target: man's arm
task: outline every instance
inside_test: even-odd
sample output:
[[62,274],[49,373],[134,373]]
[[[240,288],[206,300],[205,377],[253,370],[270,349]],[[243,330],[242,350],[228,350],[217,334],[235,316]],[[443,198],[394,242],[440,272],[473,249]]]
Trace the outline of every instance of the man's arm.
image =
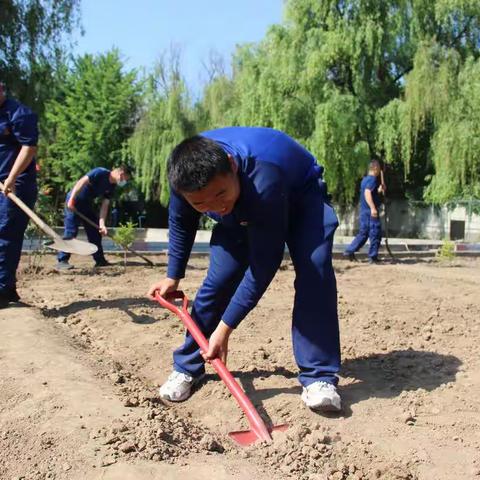
[[379,193],[383,193],[385,196],[387,189],[387,187],[385,181],[384,175],[384,171],[385,170],[381,169],[380,174],[380,183],[381,183],[378,189]]
[[378,213],[377,209],[373,200],[372,193],[368,188],[365,188],[364,192],[364,196],[366,201],[370,208],[372,218],[373,217],[378,217]]
[[75,206],[75,200],[76,196],[79,192],[85,186],[89,183],[89,176],[85,175],[77,181],[73,188],[68,201],[67,206],[69,209],[73,210]]
[[169,292],[177,289],[180,281],[184,277],[187,264],[193,245],[200,218],[200,213],[196,211],[178,194],[172,188],[171,192],[169,208],[169,229],[168,233],[169,237],[167,276],[149,287],[147,294],[148,298],[154,299],[155,292],[157,292],[162,296]]
[[37,147],[25,145],[21,147],[20,151],[8,176],[4,183],[4,192],[15,192],[15,182],[18,176],[28,167],[35,155],[37,151]]
[[105,224],[108,212],[110,201],[108,198],[104,198],[101,204],[99,216],[99,229],[100,233],[104,236],[107,235],[108,231]]
[[169,211],[169,231],[168,260],[167,277],[174,279],[180,279],[184,277],[187,264],[195,238],[201,214],[194,209],[187,201],[172,189],[170,198]]
[[12,131],[17,141],[21,146],[20,150],[9,174],[4,183],[4,190],[14,192],[15,188],[15,182],[18,176],[25,171],[35,156],[37,150],[38,134],[38,125],[37,116],[27,107],[20,105],[13,114],[11,122]]

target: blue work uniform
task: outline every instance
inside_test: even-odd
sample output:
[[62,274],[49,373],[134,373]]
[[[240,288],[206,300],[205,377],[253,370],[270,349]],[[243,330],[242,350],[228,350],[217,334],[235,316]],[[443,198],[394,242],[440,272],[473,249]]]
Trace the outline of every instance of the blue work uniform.
[[[210,263],[207,275],[193,302],[192,316],[208,338],[221,320],[234,329],[256,305],[272,280],[281,263],[286,243],[296,272],[292,332],[294,355],[300,371],[299,380],[305,387],[319,379],[337,385],[337,375],[340,365],[340,354],[336,283],[332,262],[333,236],[339,222],[327,199],[326,187],[321,178],[323,170],[309,152],[284,133],[268,128],[232,127],[205,132],[200,135],[215,141],[232,157],[238,166],[240,196],[231,213],[223,216],[208,212],[208,216],[218,221],[213,230],[210,243]],[[169,210],[169,247],[168,278],[183,279],[197,228],[200,215],[184,198],[172,189]],[[185,343],[174,352],[174,370],[197,377],[204,372],[204,361],[194,340],[187,334]]]
[[[100,197],[110,199],[115,191],[116,184],[110,182],[110,175],[111,171],[105,168],[97,167],[86,174],[90,181],[75,195],[75,208],[81,213],[93,222],[98,225],[98,217],[93,208],[93,199]],[[105,262],[101,235],[99,231],[80,218],[66,206],[64,217],[64,239],[71,239],[77,237],[80,221],[83,225],[89,242],[95,244],[99,249],[92,255],[96,263]],[[57,258],[59,262],[69,262],[70,254],[66,252],[59,252]],[[67,194],[65,203],[67,204],[72,192],[70,190]]]
[[[38,126],[37,115],[24,105],[13,99],[7,98],[0,107],[0,179],[3,183],[7,179],[20,151],[23,146],[36,146],[38,141]],[[0,294],[8,294],[16,289],[16,272],[20,259],[24,235],[28,222],[28,216],[12,201],[0,193]],[[15,194],[28,206],[33,209],[37,196],[36,171],[36,162],[33,158],[29,165],[17,178],[15,184]]]
[[372,199],[378,212],[381,202],[380,196],[378,192],[379,182],[379,178],[372,175],[365,175],[362,180],[360,190],[360,199],[359,232],[352,242],[347,248],[345,252],[346,255],[357,252],[369,239],[370,243],[368,256],[373,259],[377,258],[382,236],[381,223],[379,217],[372,217],[370,207],[366,201],[365,196],[365,190],[369,190],[372,195]]

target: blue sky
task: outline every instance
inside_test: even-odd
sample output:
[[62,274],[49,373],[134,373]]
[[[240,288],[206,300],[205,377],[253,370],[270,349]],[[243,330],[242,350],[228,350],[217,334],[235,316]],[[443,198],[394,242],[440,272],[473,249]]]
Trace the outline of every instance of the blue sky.
[[195,94],[199,94],[200,86],[206,77],[201,61],[208,61],[209,52],[213,49],[224,57],[228,66],[236,45],[248,42],[257,42],[263,38],[269,26],[282,21],[283,9],[283,0],[135,0],[81,0],[82,23],[85,34],[76,38],[77,44],[75,50],[76,54],[105,52],[114,46],[120,50],[128,67],[151,67],[162,52],[168,51],[172,44],[180,46],[182,54],[182,70],[189,86]]

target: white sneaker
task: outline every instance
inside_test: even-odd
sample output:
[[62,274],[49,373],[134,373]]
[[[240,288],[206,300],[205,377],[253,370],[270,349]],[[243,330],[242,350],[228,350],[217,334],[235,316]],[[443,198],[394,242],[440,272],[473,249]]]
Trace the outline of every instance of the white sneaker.
[[199,382],[203,377],[205,375],[195,378],[189,375],[174,370],[169,376],[166,382],[160,387],[159,391],[160,397],[166,400],[174,402],[180,402],[186,400],[191,395],[193,386]]
[[341,399],[334,385],[323,381],[317,381],[303,388],[303,391],[301,397],[304,402],[309,408],[313,410],[330,411],[337,412],[341,410]]
[[59,261],[55,266],[55,270],[60,271],[64,271],[69,270],[74,268],[74,266],[65,261]]

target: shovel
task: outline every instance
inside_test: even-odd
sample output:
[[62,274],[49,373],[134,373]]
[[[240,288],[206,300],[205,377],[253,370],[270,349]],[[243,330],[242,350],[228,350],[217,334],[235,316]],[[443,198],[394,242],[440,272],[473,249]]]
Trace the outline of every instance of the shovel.
[[[80,212],[75,208],[74,207],[73,211],[75,214],[85,222],[91,226],[99,230],[99,226],[89,218]],[[151,266],[155,266],[153,262],[147,258],[129,247],[119,245],[123,248],[134,254],[140,258],[142,258],[145,262]],[[114,239],[109,235],[105,235],[109,238],[114,242],[116,243]]]
[[[245,393],[222,361],[218,358],[209,361],[234,397],[246,416],[250,426],[250,430],[230,432],[228,435],[241,446],[247,446],[259,440],[268,443],[272,442],[271,431],[285,431],[289,426],[285,424],[271,427],[267,427],[257,411]],[[188,299],[182,291],[177,291],[166,294],[165,298],[156,293],[155,298],[159,304],[168,309],[179,317],[196,342],[204,352],[208,351],[209,343],[199,328],[189,314],[187,309],[188,303]],[[182,300],[182,307],[180,308],[167,300],[173,300],[178,299]]]
[[[45,246],[57,250],[82,255],[91,255],[97,251],[97,246],[91,243],[75,239],[64,240],[51,228],[33,211],[19,198],[12,192],[4,192],[4,194],[18,206],[41,230],[51,238],[51,240],[45,242]],[[0,188],[3,188],[3,183],[0,181]]]

